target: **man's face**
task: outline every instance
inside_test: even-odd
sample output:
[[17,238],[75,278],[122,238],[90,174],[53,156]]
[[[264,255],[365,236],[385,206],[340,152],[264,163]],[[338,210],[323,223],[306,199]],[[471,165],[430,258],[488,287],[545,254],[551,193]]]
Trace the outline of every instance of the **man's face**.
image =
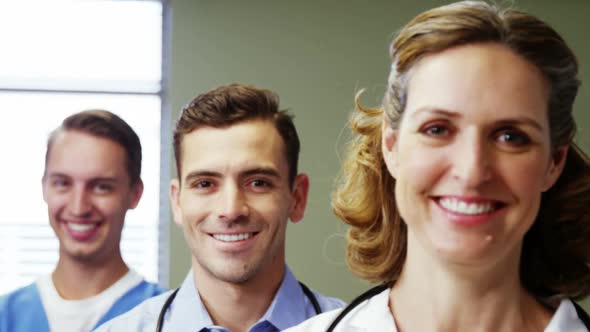
[[240,123],[224,128],[202,127],[184,136],[181,148],[182,152],[180,182],[174,179],[171,184],[171,199],[175,222],[182,227],[193,256],[193,268],[196,274],[222,281],[239,284],[258,278],[269,278],[283,273],[286,224],[289,218],[295,222],[302,219],[307,197],[308,179],[303,173],[297,176],[291,189],[288,179],[289,171],[286,160],[283,140],[271,122],[258,120]]
[[96,263],[101,263],[120,256],[119,244],[126,211],[138,205],[144,187],[140,181],[132,187],[126,167],[126,155],[123,147],[113,141],[77,131],[64,131],[56,135],[50,150],[42,183],[44,199],[48,206],[48,212],[51,225],[60,242],[60,258]]

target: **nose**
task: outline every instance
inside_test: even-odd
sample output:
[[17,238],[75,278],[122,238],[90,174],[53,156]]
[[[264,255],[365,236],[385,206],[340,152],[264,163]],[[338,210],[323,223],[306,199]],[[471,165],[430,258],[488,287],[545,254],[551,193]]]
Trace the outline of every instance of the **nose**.
[[460,182],[466,187],[471,189],[476,188],[489,181],[492,177],[492,171],[491,167],[493,158],[493,154],[488,147],[487,140],[477,137],[463,137],[462,140],[458,141],[454,150],[449,157],[453,166],[453,177]]
[[70,206],[69,212],[74,216],[79,217],[85,217],[91,214],[92,206],[90,194],[83,188],[75,188],[72,192],[69,206]]
[[238,186],[234,184],[226,184],[220,192],[217,203],[218,207],[217,215],[219,220],[229,222],[233,222],[249,216],[249,207],[244,193],[240,190]]

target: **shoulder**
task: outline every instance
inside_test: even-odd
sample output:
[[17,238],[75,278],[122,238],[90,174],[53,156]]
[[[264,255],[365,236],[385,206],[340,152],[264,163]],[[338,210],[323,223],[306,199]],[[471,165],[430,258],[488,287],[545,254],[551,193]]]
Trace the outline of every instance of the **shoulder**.
[[344,307],[346,304],[344,301],[338,298],[326,296],[314,290],[312,290],[312,292],[316,298],[323,312],[327,312],[336,309]]
[[149,298],[163,293],[167,291],[167,289],[163,288],[157,284],[155,283],[148,282],[144,280],[143,281],[129,291],[129,293],[134,293],[138,295],[143,295],[145,298]]
[[563,299],[560,303],[544,332],[552,332],[569,331],[574,332],[581,331],[585,332],[590,330],[590,319],[585,311],[578,305],[574,302],[568,299]]
[[13,291],[4,295],[0,296],[0,313],[3,313],[13,307],[25,307],[33,303],[40,302],[39,292],[35,283],[31,284]]
[[320,314],[315,316],[294,327],[284,330],[287,332],[295,332],[302,331],[300,332],[309,331],[325,331],[342,310],[343,309],[337,309],[329,311]]
[[[371,296],[363,300],[351,308],[342,319],[334,331],[395,331],[395,325],[388,306],[388,298],[390,289],[386,288]],[[288,331],[325,331],[340,314],[344,309],[337,309],[314,317],[308,320]]]
[[49,328],[46,315],[36,283],[34,283],[16,290],[0,297],[0,331],[49,331]]
[[166,300],[174,290],[170,290],[148,299],[144,301],[129,311],[108,321],[100,326],[95,330],[96,332],[117,331],[150,331],[154,329],[161,310]]
[[127,289],[126,294],[134,294],[135,296],[147,298],[156,296],[168,290],[160,286],[156,283],[147,281],[136,271],[132,269],[129,269],[128,273],[119,280],[116,284],[121,284],[121,286]]
[[118,298],[115,301],[111,307],[103,317],[99,321],[96,326],[100,325],[106,321],[110,320],[127,312],[143,302],[147,299],[151,298],[165,292],[165,290],[156,284],[147,282],[143,280],[128,290]]
[[295,276],[288,266],[286,266],[285,275],[277,296],[281,293],[291,299],[299,294],[304,295],[306,308],[309,308],[312,303],[316,301],[320,308],[320,312],[325,312],[345,306],[345,302],[337,298],[326,296],[309,287],[304,283],[296,279]]

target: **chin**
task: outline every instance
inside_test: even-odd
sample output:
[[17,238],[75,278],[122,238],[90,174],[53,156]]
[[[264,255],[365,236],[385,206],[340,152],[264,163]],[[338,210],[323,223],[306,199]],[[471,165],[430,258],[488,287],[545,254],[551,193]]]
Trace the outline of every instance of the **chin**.
[[459,246],[455,245],[451,246],[436,246],[434,250],[437,256],[443,261],[454,264],[467,265],[480,265],[486,262],[494,259],[498,255],[492,247],[488,245],[474,244],[469,244],[465,243]]
[[251,279],[256,275],[256,270],[244,262],[234,261],[230,261],[226,260],[223,262],[217,262],[221,264],[208,265],[201,265],[205,272],[210,275],[214,277],[215,279],[234,284],[242,284],[247,282]]
[[76,252],[71,252],[67,254],[70,257],[76,261],[81,262],[87,262],[94,261],[96,256],[94,252],[85,252],[78,251]]
[[254,273],[248,273],[248,271],[242,271],[238,273],[234,273],[227,271],[223,271],[225,272],[218,273],[214,273],[215,278],[223,281],[228,283],[237,284],[242,284],[246,283],[252,279],[254,275]]

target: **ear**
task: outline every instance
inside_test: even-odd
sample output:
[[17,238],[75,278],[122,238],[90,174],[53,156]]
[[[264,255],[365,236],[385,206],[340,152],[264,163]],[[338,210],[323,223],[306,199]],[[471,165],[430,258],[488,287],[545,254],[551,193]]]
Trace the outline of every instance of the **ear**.
[[134,209],[138,204],[143,194],[144,186],[143,182],[140,178],[134,186],[133,184],[131,195],[132,195],[129,207],[129,209]]
[[303,219],[306,206],[307,202],[307,198],[309,189],[309,177],[305,174],[300,174],[296,176],[294,181],[292,193],[294,200],[289,213],[289,217],[292,222],[296,223]]
[[43,199],[47,204],[47,190],[48,190],[46,182],[46,177],[44,174],[41,180],[42,184],[42,189]]
[[170,194],[169,192],[170,197],[171,207],[174,221],[178,226],[182,227],[182,214],[179,202],[180,198],[180,183],[178,179],[172,179],[170,183]]
[[558,148],[554,151],[547,171],[543,185],[543,192],[545,192],[551,188],[557,181],[563,170],[566,162],[567,156],[569,150],[569,146],[565,146]]
[[391,175],[395,178],[397,177],[398,167],[398,162],[396,150],[397,136],[398,132],[397,129],[393,129],[388,123],[386,118],[384,115],[382,126],[382,151],[384,160],[389,171]]

